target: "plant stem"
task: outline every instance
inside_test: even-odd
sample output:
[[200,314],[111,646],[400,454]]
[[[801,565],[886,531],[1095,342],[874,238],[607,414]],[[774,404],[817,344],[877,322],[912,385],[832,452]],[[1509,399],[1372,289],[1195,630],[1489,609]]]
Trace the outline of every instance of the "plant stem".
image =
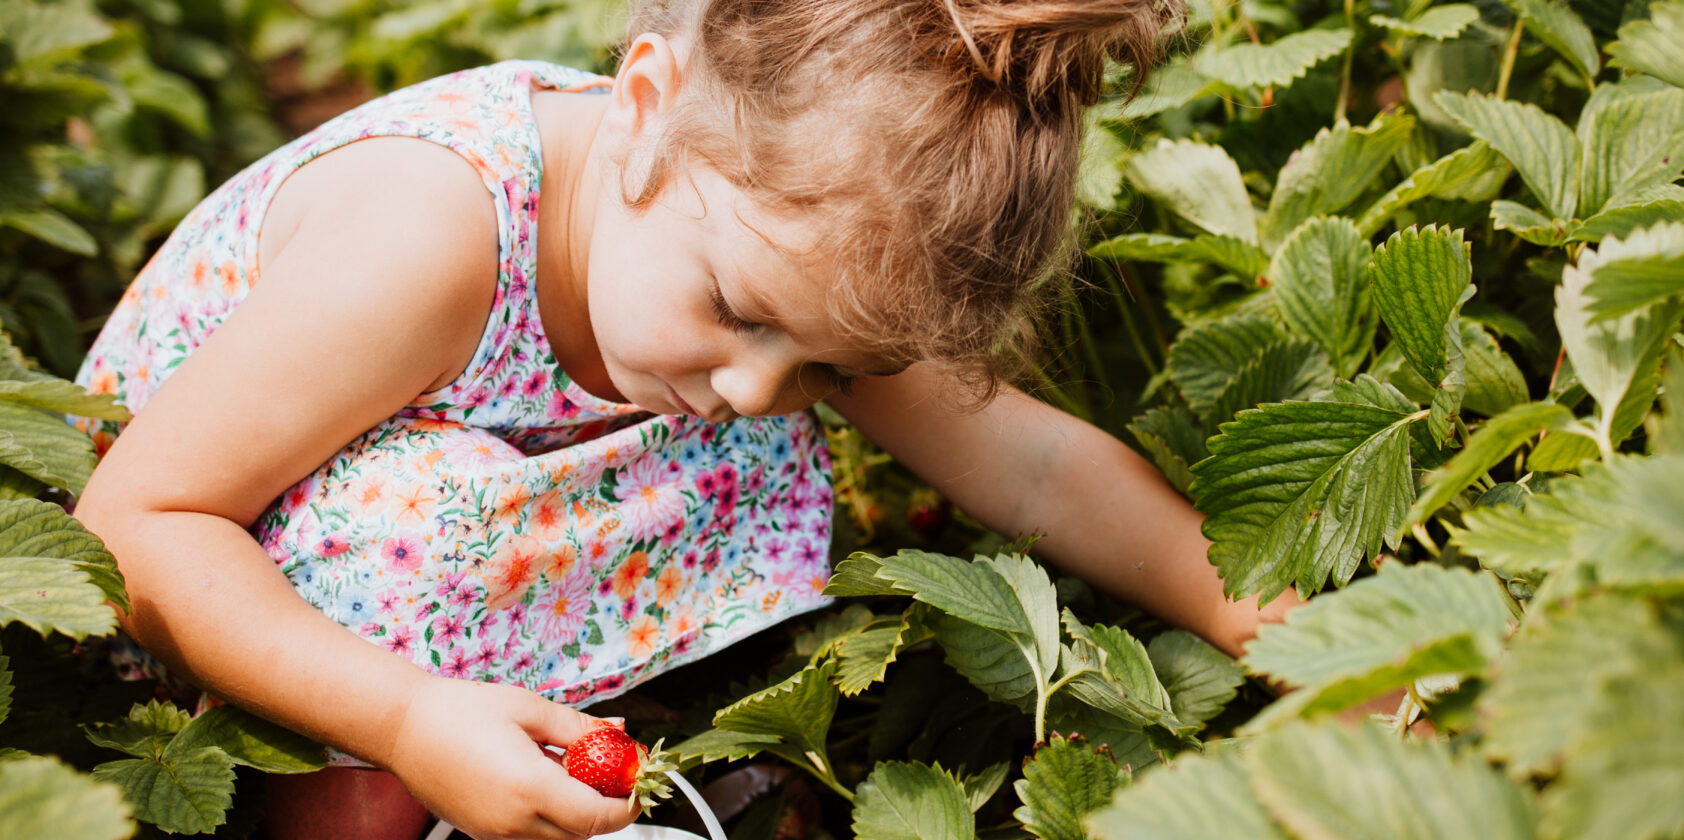
[[1517,18],[1513,27],[1502,58],[1499,78],[1495,94],[1496,98],[1500,100],[1506,98],[1508,87],[1511,77],[1524,27],[1523,21]]
[[1147,371],[1149,377],[1157,376],[1159,370],[1158,365],[1142,336],[1133,316],[1131,302],[1137,301],[1132,284],[1127,284],[1124,273],[1119,266],[1113,271],[1108,266],[1105,273],[1121,319],[1131,342]]
[[1435,558],[1441,556],[1441,550],[1427,530],[1424,523],[1415,523],[1412,527],[1413,533],[1419,543]]
[[1353,40],[1346,50],[1343,60],[1340,81],[1340,86],[1334,114],[1334,124],[1346,123],[1346,114],[1349,101],[1354,59],[1356,23],[1355,19],[1354,0],[1343,0],[1347,25],[1353,32]]

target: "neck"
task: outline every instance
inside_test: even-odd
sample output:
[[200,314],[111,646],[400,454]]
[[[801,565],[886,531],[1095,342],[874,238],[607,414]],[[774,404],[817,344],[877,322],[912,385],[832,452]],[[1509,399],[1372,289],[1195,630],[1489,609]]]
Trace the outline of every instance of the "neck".
[[533,96],[545,161],[539,205],[537,251],[538,273],[535,284],[543,326],[559,366],[576,383],[595,396],[611,400],[622,399],[608,379],[590,321],[587,274],[595,208],[604,184],[605,162],[598,132],[608,96],[547,93]]

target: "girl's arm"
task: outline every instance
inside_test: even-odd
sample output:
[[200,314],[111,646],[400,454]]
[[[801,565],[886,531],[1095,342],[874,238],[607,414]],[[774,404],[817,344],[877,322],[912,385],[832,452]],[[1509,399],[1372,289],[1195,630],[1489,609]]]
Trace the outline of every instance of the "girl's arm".
[[470,359],[487,319],[497,274],[495,218],[477,174],[454,153],[421,140],[385,139],[357,142],[312,162],[288,179],[272,207],[261,277],[233,315],[186,360],[117,439],[80,498],[76,515],[112,548],[133,602],[122,626],[166,665],[222,698],[393,771],[432,810],[483,837],[557,837],[618,827],[632,818],[624,801],[607,799],[568,777],[533,742],[569,743],[593,721],[523,690],[437,678],[349,632],[303,601],[246,529],[274,499],[363,431],[392,415],[417,395],[453,379]]
[[954,406],[953,387],[929,366],[917,365],[896,376],[859,381],[850,396],[836,395],[826,400],[879,445],[963,509],[996,531],[1010,537],[1042,533],[1035,548],[1063,569],[1178,626],[1189,629],[1235,657],[1262,621],[1275,621],[1298,600],[1290,590],[1259,611],[1255,597],[1235,602],[1226,599],[1216,569],[1206,559],[1208,544],[1199,529],[1203,518],[1147,461],[1118,440],[1087,423],[1005,386],[991,403],[973,411]]

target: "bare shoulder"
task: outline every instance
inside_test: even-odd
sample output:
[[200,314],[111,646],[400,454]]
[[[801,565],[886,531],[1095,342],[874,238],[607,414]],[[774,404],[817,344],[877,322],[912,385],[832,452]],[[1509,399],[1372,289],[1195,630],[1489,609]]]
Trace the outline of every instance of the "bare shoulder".
[[171,376],[124,431],[90,483],[90,495],[108,505],[212,513],[247,526],[277,496],[350,440],[400,410],[417,396],[455,378],[471,360],[488,318],[498,271],[496,216],[491,199],[472,167],[450,151],[421,140],[362,140],[307,164],[283,185],[263,235],[277,235],[260,258],[259,277],[244,300]]
[[480,274],[495,270],[498,242],[494,202],[475,167],[454,151],[433,142],[407,137],[376,137],[353,142],[306,163],[289,176],[277,192],[265,217],[260,239],[259,265],[267,267],[295,251],[343,242],[359,244],[368,251],[394,247],[402,253],[382,256],[421,255],[444,271],[459,270]]
[[430,336],[433,344],[461,365],[447,363],[434,384],[446,382],[471,359],[489,313],[497,282],[499,239],[494,201],[475,168],[457,153],[438,144],[409,137],[379,137],[357,141],[323,155],[302,166],[283,183],[266,214],[259,243],[259,264],[265,292],[280,284],[299,286],[293,293],[323,294],[350,304],[359,299],[375,302],[386,315]]

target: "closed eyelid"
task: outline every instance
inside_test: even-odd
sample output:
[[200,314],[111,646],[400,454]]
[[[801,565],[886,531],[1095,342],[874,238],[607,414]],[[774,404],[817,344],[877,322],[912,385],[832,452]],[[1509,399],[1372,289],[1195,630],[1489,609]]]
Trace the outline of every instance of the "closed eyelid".
[[710,302],[715,314],[721,325],[740,333],[749,333],[758,330],[761,325],[749,321],[742,317],[734,307],[726,299],[717,278],[711,278],[711,284],[709,292]]

